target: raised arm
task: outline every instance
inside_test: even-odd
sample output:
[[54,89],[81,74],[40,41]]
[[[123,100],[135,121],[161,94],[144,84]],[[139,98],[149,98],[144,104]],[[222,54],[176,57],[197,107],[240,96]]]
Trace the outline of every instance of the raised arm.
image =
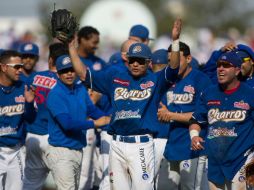
[[85,81],[86,78],[87,68],[80,59],[76,48],[76,38],[72,40],[69,44],[69,52],[72,64],[73,64],[73,67],[76,73],[79,77],[81,81]]
[[173,69],[179,67],[180,61],[180,53],[179,48],[180,50],[179,43],[179,39],[181,31],[182,23],[181,18],[180,20],[179,18],[175,20],[172,30],[172,41],[173,39],[172,46],[172,51],[170,55],[170,59],[169,66]]

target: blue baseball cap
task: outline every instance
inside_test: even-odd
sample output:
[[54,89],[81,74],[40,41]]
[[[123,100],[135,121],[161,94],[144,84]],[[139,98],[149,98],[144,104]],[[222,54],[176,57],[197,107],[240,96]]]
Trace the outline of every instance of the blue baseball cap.
[[148,28],[142,25],[135,25],[133,26],[132,26],[131,30],[130,28],[129,36],[133,36],[138,37],[142,39],[147,39],[154,40],[151,38],[149,38],[149,32]]
[[128,53],[128,57],[130,58],[134,57],[138,58],[151,59],[152,54],[150,48],[146,45],[142,43],[134,43],[136,44],[132,44],[129,49]]
[[107,62],[111,65],[117,64],[118,63],[122,61],[121,52],[117,52],[115,53],[109,58],[109,62]]
[[247,60],[245,59],[249,59],[248,58],[253,60],[254,62],[254,53],[252,49],[248,46],[242,44],[238,44],[240,45],[237,45],[237,54],[241,59],[243,62]]
[[70,56],[66,54],[64,55],[63,55],[57,58],[56,63],[56,67],[57,71],[62,71],[60,70],[71,68],[73,67],[71,61],[70,57],[68,57]]
[[39,56],[39,48],[36,44],[32,43],[25,43],[21,45],[19,49],[19,52],[22,54],[27,54]]
[[219,59],[218,61],[223,61],[228,62],[235,66],[236,67],[241,67],[242,61],[238,55],[237,55],[236,51],[228,51],[230,52],[223,53]]
[[168,64],[168,51],[165,49],[160,49],[156,51],[154,53],[153,51],[152,58],[152,64]]

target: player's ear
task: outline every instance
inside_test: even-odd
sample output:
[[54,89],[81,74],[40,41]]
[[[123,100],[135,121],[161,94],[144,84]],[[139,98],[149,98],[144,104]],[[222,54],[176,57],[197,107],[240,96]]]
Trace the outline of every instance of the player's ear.
[[189,54],[186,58],[188,64],[191,63],[192,59],[192,56],[190,55]]

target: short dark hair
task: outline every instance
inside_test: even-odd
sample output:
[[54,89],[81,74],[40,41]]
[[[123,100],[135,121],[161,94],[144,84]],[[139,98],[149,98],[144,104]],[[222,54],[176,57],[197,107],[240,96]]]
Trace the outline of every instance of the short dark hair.
[[[189,46],[183,42],[180,41],[179,45],[180,47],[180,51],[182,51],[184,56],[186,56],[191,55]],[[168,49],[168,52],[171,52],[172,50],[172,44],[171,44]]]
[[90,39],[92,35],[93,34],[100,35],[99,31],[95,28],[91,26],[84,26],[86,27],[82,27],[78,32],[78,43],[80,43],[81,39],[81,38]]
[[68,51],[68,50],[67,46],[61,43],[53,43],[49,45],[49,59],[50,57],[53,61],[53,65],[55,65],[56,60],[59,56],[70,53]]
[[10,58],[13,57],[21,57],[21,54],[18,52],[14,50],[3,50],[5,51],[1,53],[0,59],[0,63],[3,64],[7,64],[5,63],[9,62]]

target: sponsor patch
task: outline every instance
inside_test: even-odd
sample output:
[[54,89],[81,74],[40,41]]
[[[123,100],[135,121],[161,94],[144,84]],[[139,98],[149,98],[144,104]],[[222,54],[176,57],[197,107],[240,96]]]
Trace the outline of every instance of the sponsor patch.
[[195,90],[194,87],[193,87],[190,85],[186,86],[185,86],[183,90],[185,92],[192,93],[190,94],[195,94]]
[[155,85],[154,84],[152,81],[147,81],[146,83],[140,84],[141,89],[146,89]]
[[112,81],[115,83],[119,84],[123,86],[129,86],[130,84],[130,82],[126,80],[118,79],[120,78],[116,78]]
[[238,182],[245,182],[245,180],[246,180],[244,176],[239,176],[238,180],[240,181]]
[[189,161],[185,161],[183,164],[183,168],[186,169],[190,167],[189,163],[187,162]]
[[244,102],[245,101],[242,101],[238,102],[234,102],[234,107],[237,108],[248,110],[250,109],[250,108],[249,104]]
[[144,173],[142,176],[143,179],[146,180],[150,177],[149,176],[147,173]]
[[207,105],[221,105],[221,102],[218,100],[212,100],[208,101]]
[[15,102],[17,103],[21,103],[25,102],[25,99],[23,95],[19,95],[21,96],[15,97]]
[[56,85],[57,81],[55,78],[46,77],[46,76],[37,75],[34,77],[33,84],[33,85],[38,86],[49,89],[51,89]]
[[102,67],[101,63],[97,62],[93,64],[93,70],[98,71],[102,69]]

